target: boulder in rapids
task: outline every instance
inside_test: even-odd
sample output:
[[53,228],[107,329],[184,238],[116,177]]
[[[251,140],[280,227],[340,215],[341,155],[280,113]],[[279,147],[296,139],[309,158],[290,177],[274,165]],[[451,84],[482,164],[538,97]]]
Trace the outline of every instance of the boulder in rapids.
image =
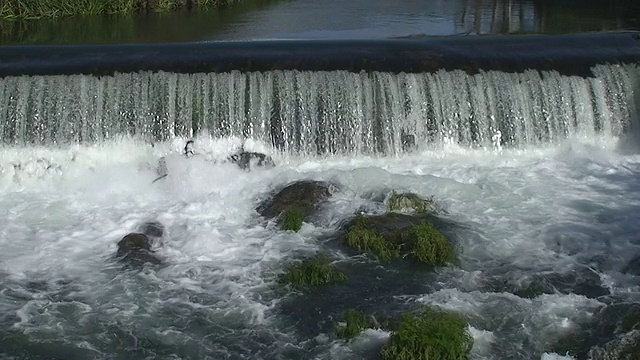
[[269,219],[281,217],[286,213],[295,213],[296,217],[305,221],[309,219],[321,204],[329,198],[335,190],[336,186],[330,183],[324,181],[306,180],[301,180],[289,184],[277,191],[271,196],[260,204],[256,209],[259,214]]
[[640,303],[624,301],[622,302],[601,307],[591,316],[577,324],[551,344],[551,351],[570,355],[577,359],[607,360],[612,359],[638,359],[640,354]]
[[149,237],[142,233],[130,233],[118,242],[118,249],[116,255],[117,257],[130,262],[140,264],[147,263],[160,264],[161,260],[154,255],[151,249],[152,243]]
[[[176,167],[180,169],[180,162],[186,159],[193,159],[189,161],[203,161],[214,164],[219,162],[213,159],[210,159],[195,151],[193,140],[188,140],[184,148],[182,154],[171,154],[160,158],[155,168],[157,177],[153,182],[160,180],[168,176],[171,169]],[[237,152],[229,156],[219,163],[230,162],[236,164],[240,169],[248,171],[256,167],[270,168],[275,167],[275,163],[272,157],[262,153],[258,152],[245,151],[243,146]]]
[[154,221],[149,221],[151,222],[146,222],[141,225],[140,227],[140,231],[145,235],[149,237],[161,238],[164,234],[164,227],[160,222]]
[[244,151],[242,148],[240,151],[232,155],[228,158],[231,162],[236,164],[239,167],[244,170],[249,170],[253,167],[260,167],[271,168],[275,167],[275,163],[271,157],[263,153],[255,152]]
[[345,232],[341,237],[342,241],[349,247],[357,251],[369,253],[386,262],[403,257],[409,257],[418,262],[432,266],[446,266],[458,264],[456,246],[432,224],[426,216],[413,215],[396,213],[386,213],[381,215],[358,215],[345,226]]
[[640,275],[640,254],[638,254],[628,263],[626,264],[622,270],[623,273],[634,275]]
[[387,201],[387,208],[389,212],[394,212],[409,213],[413,212],[417,213],[436,214],[443,212],[443,208],[431,198],[429,199],[425,199],[414,193],[407,192],[403,193],[392,191]]
[[507,266],[502,269],[496,269],[501,274],[488,275],[484,286],[489,290],[493,292],[508,292],[523,298],[532,299],[544,294],[573,294],[580,295],[590,298],[599,298],[610,294],[610,291],[603,285],[599,274],[588,266],[577,265],[563,272],[551,271],[539,272],[535,274],[527,274],[527,272],[520,269]]

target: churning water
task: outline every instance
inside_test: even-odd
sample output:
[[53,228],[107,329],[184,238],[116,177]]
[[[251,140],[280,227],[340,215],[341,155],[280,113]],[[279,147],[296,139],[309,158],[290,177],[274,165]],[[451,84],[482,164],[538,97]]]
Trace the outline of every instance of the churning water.
[[[608,303],[640,301],[640,280],[620,271],[640,250],[640,155],[635,155],[639,68],[635,66],[597,66],[589,79],[533,71],[521,74],[444,72],[421,74],[283,72],[211,74],[138,73],[103,77],[79,76],[7,77],[0,81],[0,249],[0,355],[10,358],[110,359],[139,358],[190,359],[373,359],[390,334],[371,329],[351,343],[331,338],[330,332],[348,306],[399,314],[420,304],[435,304],[467,314],[474,339],[473,359],[553,359],[552,344]],[[384,206],[375,200],[392,188],[435,197],[446,209],[461,250],[461,268],[431,272],[402,266],[385,269],[326,240],[342,221],[358,211],[381,212]],[[305,224],[299,233],[282,232],[259,219],[254,208],[272,189],[298,179],[330,180],[341,188],[321,210],[315,225]],[[348,284],[300,296],[276,284],[275,278],[287,262],[319,250],[330,251],[355,279]],[[129,269],[114,261],[117,241],[146,221],[160,221],[167,230],[157,250],[165,265]],[[568,277],[568,290],[526,298],[486,284],[514,282],[548,272]],[[271,153],[278,167],[245,172],[231,164],[213,163],[238,147],[245,137],[245,148]],[[153,183],[158,157],[179,152],[190,137],[204,157],[189,159],[175,158],[168,178]],[[607,294],[579,290],[576,284],[584,269],[596,274]]]

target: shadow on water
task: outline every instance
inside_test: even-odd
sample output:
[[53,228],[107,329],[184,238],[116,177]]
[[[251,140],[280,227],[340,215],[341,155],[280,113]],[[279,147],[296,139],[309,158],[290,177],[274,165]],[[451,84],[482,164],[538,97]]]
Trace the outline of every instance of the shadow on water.
[[92,43],[106,44],[111,43],[146,43],[200,41],[205,40],[208,34],[220,31],[241,21],[241,15],[253,11],[258,11],[266,8],[279,0],[246,0],[221,9],[196,8],[189,10],[185,9],[167,13],[150,12],[130,15],[84,16],[52,20],[48,19],[27,21],[0,21],[0,44],[6,45],[15,44],[53,44]]

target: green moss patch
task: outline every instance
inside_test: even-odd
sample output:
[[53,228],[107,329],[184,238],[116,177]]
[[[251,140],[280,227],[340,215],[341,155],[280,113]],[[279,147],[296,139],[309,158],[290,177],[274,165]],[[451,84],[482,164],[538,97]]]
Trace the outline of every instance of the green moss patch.
[[410,249],[408,253],[418,261],[433,266],[444,266],[454,264],[457,262],[455,247],[451,242],[430,223],[422,223],[407,230],[403,233],[403,237]]
[[413,257],[416,261],[433,266],[443,266],[457,264],[457,258],[455,246],[440,232],[431,224],[425,221],[421,220],[396,226],[394,222],[396,217],[405,215],[388,213],[384,215],[368,218],[359,214],[348,227],[345,239],[345,244],[356,251],[365,252],[373,255],[385,263],[404,256]]
[[281,230],[288,230],[297,232],[301,229],[303,221],[303,214],[300,208],[296,207],[290,207],[283,213],[282,217]]
[[441,210],[440,206],[432,199],[424,199],[413,193],[397,193],[393,191],[387,202],[387,208],[389,212],[413,212],[431,214],[440,212]]
[[417,314],[405,314],[400,321],[398,328],[391,336],[388,342],[382,349],[380,354],[382,360],[460,360],[467,359],[473,344],[473,339],[468,331],[468,325],[459,315],[431,308],[425,308]]
[[337,326],[336,331],[337,336],[341,338],[348,339],[354,338],[366,329],[372,327],[372,321],[370,317],[363,312],[355,309],[348,309],[345,313],[344,318],[345,324]]
[[295,288],[300,289],[323,286],[327,284],[345,282],[348,276],[334,268],[330,260],[325,256],[317,254],[313,257],[288,266],[283,274],[279,277],[279,283],[288,284]]
[[387,241],[383,235],[376,231],[369,228],[368,220],[364,216],[358,215],[348,230],[346,236],[346,244],[350,247],[358,251],[366,252],[374,255],[381,260],[386,262],[394,259],[400,257],[400,247]]

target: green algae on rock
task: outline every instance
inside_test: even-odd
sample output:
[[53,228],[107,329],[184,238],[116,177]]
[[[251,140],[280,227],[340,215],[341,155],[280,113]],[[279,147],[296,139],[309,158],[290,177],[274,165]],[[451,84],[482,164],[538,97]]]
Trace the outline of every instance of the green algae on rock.
[[435,266],[443,266],[455,264],[457,260],[455,248],[451,242],[431,224],[425,222],[410,228],[404,232],[402,236],[409,249],[408,253],[419,262]]
[[303,222],[303,214],[301,210],[297,207],[293,206],[285,211],[282,216],[282,220],[281,229],[287,231],[293,231],[297,232],[301,229]]
[[302,289],[321,286],[333,283],[341,283],[347,281],[347,276],[334,268],[330,260],[325,255],[317,254],[314,256],[295,263],[288,266],[283,274],[279,277],[279,283],[288,284],[297,289]]
[[387,201],[387,210],[390,212],[411,212],[431,214],[436,214],[443,211],[441,207],[432,199],[425,199],[414,193],[407,192],[403,193],[398,193],[393,190]]
[[409,257],[419,262],[432,266],[440,266],[453,265],[457,263],[457,259],[455,246],[424,217],[393,213],[370,216],[358,215],[348,224],[344,240],[345,244],[356,251],[365,252],[374,256],[384,262],[388,262],[403,257]]
[[359,215],[353,220],[351,227],[349,226],[346,236],[346,244],[350,247],[356,250],[369,253],[374,255],[382,261],[387,262],[395,259],[400,256],[400,246],[388,241],[379,231],[369,228],[369,218]]
[[468,330],[468,325],[462,317],[456,314],[433,308],[427,307],[415,314],[409,313],[402,316],[397,330],[393,332],[388,342],[381,351],[380,355],[382,360],[463,360],[467,359],[473,345],[473,339]]
[[349,309],[345,311],[344,320],[344,324],[341,324],[336,327],[336,333],[338,337],[346,339],[350,339],[355,337],[368,328],[376,326],[375,322],[372,317],[359,310],[355,309]]

